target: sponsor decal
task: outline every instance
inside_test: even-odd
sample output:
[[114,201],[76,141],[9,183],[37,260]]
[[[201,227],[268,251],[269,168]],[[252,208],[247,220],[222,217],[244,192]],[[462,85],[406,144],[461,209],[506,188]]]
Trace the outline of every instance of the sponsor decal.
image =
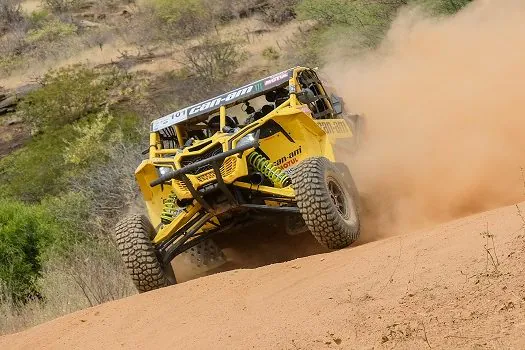
[[157,131],[170,126],[181,122],[188,119],[187,109],[183,109],[183,110],[178,111],[156,120],[152,123],[152,129],[153,131]]
[[263,83],[261,82],[259,82],[254,84],[254,88],[255,92],[259,92],[263,91]]
[[343,120],[333,120],[331,121],[316,121],[317,124],[328,134],[345,134],[350,133],[350,130],[348,124]]
[[186,120],[191,117],[217,108],[222,104],[232,102],[239,98],[249,94],[254,91],[258,91],[262,87],[262,83],[257,83],[233,91],[210,100],[188,107],[182,110],[178,111],[156,120],[152,124],[152,131],[157,131],[172,125],[174,125]]
[[153,122],[151,127],[152,131],[157,131],[170,126],[175,125],[195,116],[203,114],[212,110],[217,109],[222,105],[232,103],[243,97],[269,89],[274,85],[281,84],[284,80],[288,80],[291,73],[291,71],[285,71],[287,72],[282,72],[268,78],[260,80],[251,84],[232,91],[214,98],[173,113],[158,119]]
[[229,102],[233,101],[238,98],[248,94],[254,90],[254,84],[244,88],[239,89],[211,100],[189,107],[189,117],[197,113],[206,111],[210,109],[214,109],[219,106],[224,102],[228,103]]
[[264,86],[268,86],[285,79],[288,79],[288,72],[282,72],[272,77],[264,82]]
[[291,152],[287,155],[280,158],[276,161],[274,163],[275,166],[277,166],[282,169],[286,169],[294,165],[298,162],[298,158],[297,158],[302,152],[302,146],[299,147],[299,148]]

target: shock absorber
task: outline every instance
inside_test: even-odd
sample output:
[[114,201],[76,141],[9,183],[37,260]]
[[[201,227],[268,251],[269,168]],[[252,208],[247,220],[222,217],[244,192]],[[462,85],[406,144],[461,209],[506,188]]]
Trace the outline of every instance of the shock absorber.
[[275,186],[280,187],[285,187],[291,184],[291,180],[287,174],[280,169],[274,165],[262,155],[256,151],[253,151],[248,157],[248,161],[256,170],[260,172],[272,182]]
[[161,214],[161,222],[166,225],[171,223],[181,212],[182,209],[179,208],[177,204],[177,198],[175,192],[171,192],[167,199],[164,202],[163,208]]

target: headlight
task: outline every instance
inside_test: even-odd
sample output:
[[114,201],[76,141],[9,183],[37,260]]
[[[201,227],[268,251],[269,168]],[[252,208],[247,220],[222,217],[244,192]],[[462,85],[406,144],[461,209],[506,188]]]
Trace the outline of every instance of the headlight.
[[160,175],[161,176],[162,176],[170,172],[171,170],[172,172],[172,168],[170,167],[159,167],[157,168]]
[[248,134],[242,138],[237,142],[237,147],[240,147],[250,143],[253,143],[255,140],[255,136],[253,133],[249,133],[251,134]]

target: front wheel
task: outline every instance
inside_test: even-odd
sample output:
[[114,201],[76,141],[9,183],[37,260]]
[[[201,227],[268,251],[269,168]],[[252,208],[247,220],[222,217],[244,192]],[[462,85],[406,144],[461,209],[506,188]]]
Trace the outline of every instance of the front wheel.
[[292,179],[296,197],[297,205],[308,228],[319,243],[330,249],[340,249],[348,246],[358,238],[360,229],[360,224],[355,186],[348,172],[344,177],[334,163],[323,157],[313,157],[303,161],[294,170]]
[[168,286],[176,283],[175,277],[171,265],[164,267],[161,265],[151,240],[155,231],[149,220],[145,216],[137,215],[131,215],[118,223],[116,227],[116,242],[123,261],[138,291],[142,293]]

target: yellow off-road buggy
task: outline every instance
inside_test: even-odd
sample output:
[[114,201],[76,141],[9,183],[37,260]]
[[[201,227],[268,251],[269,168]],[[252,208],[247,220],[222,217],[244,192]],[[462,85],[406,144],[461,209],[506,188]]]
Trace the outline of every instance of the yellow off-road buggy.
[[117,246],[138,290],[144,292],[176,283],[171,261],[179,254],[210,242],[211,237],[246,223],[261,219],[271,221],[275,215],[284,215],[288,234],[309,231],[325,248],[336,249],[346,247],[356,240],[359,234],[358,194],[349,171],[343,164],[335,162],[334,147],[337,138],[352,138],[351,125],[344,116],[342,101],[334,95],[328,95],[314,69],[295,67],[176,112],[154,121],[151,125],[149,156],[137,169],[136,178],[147,206],[149,217],[133,215],[120,222],[116,228]]

